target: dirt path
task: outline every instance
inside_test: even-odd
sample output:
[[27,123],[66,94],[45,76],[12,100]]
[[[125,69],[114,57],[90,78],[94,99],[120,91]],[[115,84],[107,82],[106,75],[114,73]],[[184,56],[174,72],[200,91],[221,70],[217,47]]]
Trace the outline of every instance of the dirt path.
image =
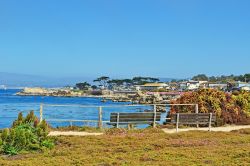
[[49,133],[49,136],[96,136],[104,134],[102,133],[95,133],[81,132],[68,131],[64,132],[60,131],[53,131]]
[[[220,132],[220,131],[223,132],[230,132],[234,130],[238,130],[243,129],[250,128],[250,125],[246,125],[242,126],[227,126],[219,127],[211,128],[211,131]],[[195,131],[207,131],[210,129],[206,128],[186,128],[182,129],[179,129],[179,132],[184,132],[197,130]],[[176,129],[164,129],[162,130],[166,133],[176,133]]]
[[[94,133],[84,132],[66,131],[53,131],[49,133],[49,136],[96,136],[103,135],[103,133]],[[230,132],[234,130],[238,130],[243,129],[250,128],[250,125],[247,125],[243,126],[232,126],[216,127],[211,129],[211,131],[218,132]],[[182,128],[184,129],[179,129],[179,132],[196,131],[207,131],[210,129],[206,128]],[[176,133],[176,129],[162,129],[165,133],[170,133],[168,134]]]

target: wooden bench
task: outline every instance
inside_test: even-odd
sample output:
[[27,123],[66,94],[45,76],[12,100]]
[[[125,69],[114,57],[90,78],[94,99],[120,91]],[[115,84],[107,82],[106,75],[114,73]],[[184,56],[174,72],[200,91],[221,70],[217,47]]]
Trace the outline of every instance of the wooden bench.
[[158,113],[150,112],[143,112],[139,113],[111,113],[110,118],[110,123],[107,124],[109,125],[113,125],[119,128],[119,125],[128,125],[128,129],[131,125],[140,124],[153,124],[155,127],[156,122],[160,121],[161,119],[161,113],[157,112]]
[[200,125],[208,125],[209,127],[209,131],[211,131],[211,127],[213,123],[214,125],[216,121],[216,115],[212,113],[179,113],[175,114],[172,114],[170,119],[171,119],[170,123],[176,124],[176,130],[178,133],[178,129],[180,124],[187,125],[197,125],[197,128]]

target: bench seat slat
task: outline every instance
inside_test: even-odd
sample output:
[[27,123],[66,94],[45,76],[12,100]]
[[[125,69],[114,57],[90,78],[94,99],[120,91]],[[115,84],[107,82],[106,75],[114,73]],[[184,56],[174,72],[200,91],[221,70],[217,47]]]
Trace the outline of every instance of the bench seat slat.
[[[197,113],[199,114],[194,113],[190,114],[192,113],[187,114],[189,113],[180,113],[179,116],[179,124],[208,124],[210,121],[210,113]],[[171,117],[171,121],[169,122],[176,124],[177,122],[177,114],[173,114]],[[212,114],[211,121],[212,124],[214,124],[216,120],[216,115],[214,114]]]
[[[137,115],[135,116],[130,115],[132,116],[127,115],[125,116],[121,116],[119,115],[120,118],[131,118],[138,117],[147,118],[154,117],[154,115],[146,116],[142,115],[142,116]],[[119,116],[115,115],[117,116],[111,116],[111,118],[116,118]],[[162,117],[160,115],[156,115],[156,117]]]
[[[117,122],[122,124],[123,123],[128,124],[132,123],[134,124],[138,123],[143,124],[149,124],[154,122],[154,120],[156,121],[160,121],[161,119],[161,113],[157,112],[156,114],[153,112],[140,112],[142,113],[111,113],[110,118],[110,123],[115,124],[117,124]],[[116,118],[118,118],[118,114],[119,114],[119,120]]]

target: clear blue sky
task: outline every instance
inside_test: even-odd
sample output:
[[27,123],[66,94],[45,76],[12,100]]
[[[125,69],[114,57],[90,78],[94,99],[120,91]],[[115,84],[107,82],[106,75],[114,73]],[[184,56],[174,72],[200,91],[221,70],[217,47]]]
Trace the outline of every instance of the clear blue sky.
[[55,76],[94,76],[107,75],[124,77],[138,75],[162,77],[186,78],[199,73],[205,73],[209,75],[234,74],[242,74],[250,71],[250,0],[244,0],[118,0],[49,0],[0,0],[0,71],[5,72]]

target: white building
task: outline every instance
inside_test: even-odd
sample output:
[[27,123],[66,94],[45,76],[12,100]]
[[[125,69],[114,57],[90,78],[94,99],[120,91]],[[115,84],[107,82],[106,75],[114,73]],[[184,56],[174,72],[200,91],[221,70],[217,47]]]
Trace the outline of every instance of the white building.
[[236,88],[237,88],[241,90],[243,90],[250,91],[250,83],[242,82],[241,83],[240,81],[236,83]]
[[142,90],[146,90],[150,91],[155,90],[163,89],[167,90],[170,89],[169,85],[165,83],[146,83],[148,84],[137,86],[136,85],[136,89],[137,91]]
[[195,90],[201,88],[205,88],[207,83],[209,82],[205,81],[198,81],[191,80],[184,82],[180,83],[180,89],[183,90]]
[[209,83],[208,86],[209,88],[216,89],[224,90],[227,89],[228,84],[227,86],[227,84],[213,83]]
[[249,91],[250,91],[250,86],[242,86],[240,89],[242,90]]

